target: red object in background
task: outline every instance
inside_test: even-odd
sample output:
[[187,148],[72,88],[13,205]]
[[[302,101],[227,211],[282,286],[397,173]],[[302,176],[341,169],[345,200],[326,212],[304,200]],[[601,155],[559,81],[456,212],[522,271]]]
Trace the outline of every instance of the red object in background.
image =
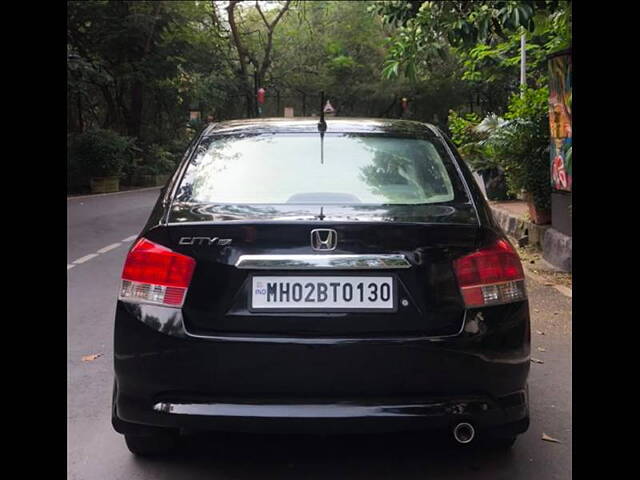
[[408,108],[408,102],[407,98],[402,98],[401,103],[402,108],[403,112],[406,112]]
[[257,100],[259,104],[264,104],[266,91],[265,90],[264,88],[260,88],[257,92]]

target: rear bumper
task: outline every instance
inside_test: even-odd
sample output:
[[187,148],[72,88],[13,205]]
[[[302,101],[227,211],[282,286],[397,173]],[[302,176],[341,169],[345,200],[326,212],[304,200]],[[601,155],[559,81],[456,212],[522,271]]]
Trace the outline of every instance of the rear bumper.
[[[480,430],[502,428],[504,434],[514,435],[526,431],[528,424],[528,405],[524,399],[523,403],[504,408],[487,397],[465,398],[451,398],[444,400],[425,399],[408,404],[366,404],[344,403],[305,404],[262,403],[258,404],[213,402],[207,403],[189,403],[157,402],[151,412],[146,402],[138,402],[134,399],[120,396],[115,412],[113,423],[116,430],[121,433],[144,432],[147,426],[180,429],[191,431],[206,430],[244,432],[282,433],[365,433],[431,429],[446,431],[452,428],[456,422],[470,421]],[[134,423],[122,420],[121,415],[142,423]],[[515,395],[525,398],[525,392],[519,392]]]
[[455,421],[472,421],[480,428],[510,428],[514,434],[526,430],[528,423],[528,403],[526,385],[529,368],[529,319],[527,302],[476,312],[468,318],[460,335],[447,338],[352,338],[236,337],[194,338],[185,331],[178,311],[156,307],[152,315],[118,302],[115,330],[115,384],[113,414],[114,428],[121,433],[147,427],[257,432],[362,432],[449,428]]

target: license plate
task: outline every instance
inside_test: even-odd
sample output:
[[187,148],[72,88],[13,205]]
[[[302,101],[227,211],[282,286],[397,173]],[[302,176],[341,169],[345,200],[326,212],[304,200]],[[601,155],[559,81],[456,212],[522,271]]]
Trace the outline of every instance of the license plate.
[[252,309],[260,310],[265,309],[293,310],[297,309],[344,310],[395,310],[395,302],[394,279],[390,276],[381,277],[375,276],[253,276],[252,281],[252,294],[251,303]]

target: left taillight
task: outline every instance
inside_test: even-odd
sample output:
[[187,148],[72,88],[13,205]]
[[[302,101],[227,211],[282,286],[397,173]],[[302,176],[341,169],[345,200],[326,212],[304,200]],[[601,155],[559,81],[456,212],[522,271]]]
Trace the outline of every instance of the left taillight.
[[125,301],[149,303],[174,307],[182,307],[196,264],[194,259],[185,255],[177,253],[168,248],[150,241],[145,238],[140,238],[129,252],[125,261],[122,277],[122,285],[120,290],[119,299]]

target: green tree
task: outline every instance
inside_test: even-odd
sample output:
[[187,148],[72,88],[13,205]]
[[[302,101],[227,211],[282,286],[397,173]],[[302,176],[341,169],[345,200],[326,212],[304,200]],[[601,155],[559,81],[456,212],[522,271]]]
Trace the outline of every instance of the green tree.
[[324,91],[340,115],[359,115],[382,116],[392,114],[391,108],[398,105],[399,98],[408,91],[405,82],[389,81],[379,76],[385,57],[385,40],[394,28],[384,24],[380,18],[367,12],[369,2],[328,1],[324,2],[293,2],[290,12],[274,36],[273,66],[267,84],[278,91],[303,98],[305,103],[303,110],[307,113],[319,113],[319,92]]
[[73,1],[68,3],[68,52],[70,124],[79,131],[93,123],[141,139],[158,131],[179,131],[178,124],[183,121],[190,103],[206,97],[209,103],[222,105],[233,81],[229,66],[231,62],[222,46],[223,40],[215,34],[211,16],[211,5],[204,2],[157,1],[153,2],[88,1]]
[[510,93],[518,89],[518,71],[520,59],[520,35],[525,33],[527,37],[528,75],[532,85],[546,74],[545,57],[551,52],[571,45],[571,1],[539,1],[521,0],[517,1],[449,1],[443,2],[425,1],[421,2],[393,1],[377,2],[370,8],[387,22],[398,27],[397,33],[390,39],[383,75],[388,78],[398,77],[401,73],[415,81],[429,76],[433,70],[430,61],[448,54],[456,56],[463,65],[462,79],[469,82],[486,107],[486,111],[494,111],[506,106]]
[[523,189],[532,195],[533,203],[542,210],[550,210],[551,188],[549,161],[548,89],[544,87],[538,88],[523,88],[523,95],[514,94],[511,98],[505,118],[509,123],[505,126],[496,130],[488,140],[491,150],[491,155],[501,164],[507,175],[507,180],[511,193],[516,193]]
[[90,0],[68,2],[67,44],[68,60],[67,104],[69,133],[78,133],[99,128],[110,130],[133,139],[141,149],[140,158],[130,158],[124,168],[128,178],[137,167],[166,172],[182,155],[193,132],[186,128],[189,107],[195,105],[207,112],[225,113],[239,91],[234,73],[235,63],[232,47],[217,20],[212,3],[197,1],[132,1]]
[[227,20],[230,31],[230,37],[236,50],[239,67],[238,71],[240,83],[245,94],[248,116],[254,116],[256,111],[255,104],[255,93],[257,88],[264,85],[266,76],[271,66],[273,47],[273,38],[276,28],[289,9],[291,1],[282,2],[279,8],[269,10],[265,12],[257,0],[254,5],[254,10],[244,9],[245,19],[241,21],[239,5],[243,0],[231,0],[225,9],[227,13]]

